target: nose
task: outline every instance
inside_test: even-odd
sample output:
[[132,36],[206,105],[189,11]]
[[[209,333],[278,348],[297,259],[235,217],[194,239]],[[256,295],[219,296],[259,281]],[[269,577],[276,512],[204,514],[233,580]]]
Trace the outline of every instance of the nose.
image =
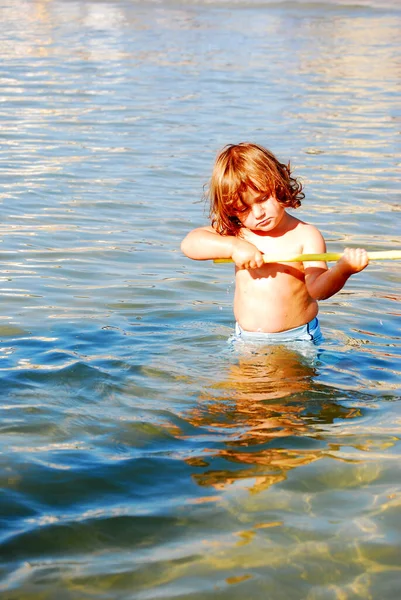
[[265,211],[263,205],[258,203],[256,203],[252,205],[252,213],[255,219],[259,219],[265,216]]

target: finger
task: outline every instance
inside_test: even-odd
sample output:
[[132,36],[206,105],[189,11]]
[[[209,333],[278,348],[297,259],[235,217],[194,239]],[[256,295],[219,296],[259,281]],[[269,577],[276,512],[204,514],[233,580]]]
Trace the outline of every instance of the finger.
[[358,259],[362,262],[365,262],[367,259],[368,261],[368,256],[366,250],[362,248],[358,248],[357,250],[356,248],[356,255]]

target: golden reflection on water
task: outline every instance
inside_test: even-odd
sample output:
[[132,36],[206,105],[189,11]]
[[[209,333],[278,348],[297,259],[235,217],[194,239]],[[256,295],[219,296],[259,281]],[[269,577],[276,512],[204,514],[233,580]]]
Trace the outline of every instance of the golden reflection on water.
[[[126,557],[113,559],[113,545],[103,552],[110,562],[95,562],[101,551],[81,555],[85,533],[79,539],[77,568],[72,550],[60,568],[56,556],[43,552],[61,573],[45,575],[79,598],[88,593],[132,594],[141,576],[146,594],[163,594],[161,587],[172,581],[174,593],[185,593],[187,582],[194,576],[200,593],[222,583],[252,598],[344,599],[385,597],[386,582],[400,576],[397,536],[401,498],[396,448],[400,435],[395,410],[366,416],[365,409],[340,402],[348,389],[361,391],[371,376],[363,373],[363,358],[385,358],[373,374],[382,375],[385,391],[400,389],[395,381],[398,332],[381,334],[356,314],[369,296],[369,315],[398,314],[397,301],[398,265],[375,270],[361,291],[355,283],[331,304],[334,322],[349,316],[351,325],[338,325],[344,340],[323,386],[315,360],[284,347],[239,357],[211,384],[206,383],[196,408],[185,412],[203,381],[199,362],[207,351],[193,341],[194,326],[188,329],[173,362],[158,329],[148,334],[145,351],[125,342],[141,338],[140,326],[122,323],[147,316],[144,325],[193,318],[192,307],[204,309],[207,333],[218,301],[193,299],[191,310],[180,299],[189,293],[173,266],[162,279],[160,249],[170,242],[173,253],[181,233],[176,223],[167,225],[173,238],[154,239],[146,226],[146,252],[154,270],[151,280],[134,261],[126,271],[115,261],[125,285],[104,278],[120,248],[132,248],[132,230],[155,216],[164,223],[167,212],[138,211],[127,229],[114,213],[102,212],[102,202],[110,202],[128,220],[134,194],[146,198],[152,187],[158,188],[157,204],[167,191],[185,189],[182,208],[199,186],[195,179],[184,185],[181,174],[204,167],[218,145],[246,125],[245,131],[280,144],[280,153],[295,150],[298,171],[314,185],[305,208],[329,231],[330,243],[391,247],[399,242],[395,228],[396,198],[397,49],[399,33],[396,18],[355,9],[352,14],[310,6],[295,19],[276,9],[249,10],[245,29],[241,10],[219,11],[228,18],[215,21],[217,1],[210,6],[167,4],[49,0],[15,1],[4,6],[0,18],[4,33],[2,57],[10,62],[2,82],[5,183],[0,198],[12,213],[0,228],[9,268],[3,267],[5,307],[34,291],[45,299],[22,314],[17,304],[0,328],[1,337],[24,336],[32,342],[28,321],[78,323],[81,330],[92,317],[126,330],[106,355],[100,341],[78,355],[86,363],[112,365],[114,355],[125,357],[116,396],[126,402],[127,412],[116,427],[107,385],[104,398],[104,436],[80,425],[75,438],[57,441],[26,436],[12,450],[31,453],[34,462],[47,452],[76,450],[83,435],[88,444],[80,447],[100,470],[102,457],[120,457],[120,450],[132,449],[149,458],[153,451],[176,464],[184,457],[194,482],[184,500],[157,479],[158,463],[149,472],[168,511],[179,516],[179,522],[164,543],[148,531],[148,554],[140,547],[132,570],[134,540],[128,540]],[[47,350],[42,348],[38,360],[28,362],[24,338],[0,348],[2,358],[17,355],[9,383],[17,395],[20,371],[41,375]],[[68,506],[65,513],[53,512],[70,520],[137,510],[125,486],[115,503]],[[41,556],[36,563],[30,555],[16,570],[15,599],[24,595],[23,580],[47,565]],[[51,346],[58,352],[58,368],[65,366],[73,355],[67,336]],[[114,188],[121,181],[143,186],[129,192],[125,205]],[[48,456],[47,468],[67,470],[61,460]],[[38,524],[45,525],[49,514],[35,503]],[[49,278],[60,262],[72,264],[70,270]],[[203,275],[190,274],[190,278],[205,295]],[[158,424],[159,410],[164,418],[179,417],[171,427]],[[184,441],[182,415],[200,431],[190,429]],[[183,366],[186,350],[193,352],[195,367]],[[130,369],[133,361],[142,361],[139,379]],[[35,278],[10,284],[9,279],[32,274]],[[136,427],[131,427],[132,410],[142,415]],[[10,452],[5,458],[14,469],[20,468]],[[37,393],[46,399],[47,387],[37,384]],[[28,595],[42,594],[35,580]],[[351,341],[344,332],[352,326],[357,333]],[[64,386],[69,373],[58,378],[58,391]],[[6,322],[16,314],[22,327]],[[174,287],[181,298],[167,301]],[[29,488],[21,500],[29,506]],[[160,368],[150,368],[151,360],[160,361]],[[182,313],[167,312],[174,303]],[[170,481],[179,491],[182,479]],[[146,501],[147,488],[137,490]],[[372,378],[371,387],[383,385]]]
[[[235,586],[248,580],[250,593],[258,594],[258,579],[261,568],[267,582],[263,588],[266,597],[306,598],[313,600],[329,597],[344,600],[380,597],[386,578],[400,577],[401,569],[396,563],[396,549],[387,541],[387,531],[400,508],[400,486],[383,483],[388,449],[397,444],[397,436],[389,437],[385,422],[382,431],[378,420],[367,424],[361,407],[342,405],[337,393],[319,382],[318,355],[306,357],[291,348],[277,346],[269,351],[239,356],[220,380],[216,381],[205,390],[198,407],[190,416],[191,423],[204,429],[228,433],[218,450],[206,449],[205,455],[185,460],[197,471],[191,476],[200,487],[216,489],[218,495],[209,499],[224,508],[238,526],[230,534],[204,540],[205,550],[201,563],[208,572],[224,576],[226,585]],[[308,465],[325,458],[323,466],[308,469]],[[226,461],[226,468],[213,468],[213,462]],[[291,486],[282,485],[292,472]],[[373,484],[378,492],[372,496],[368,491]],[[318,529],[306,525],[314,522],[319,523]],[[297,474],[298,467],[306,467]],[[339,490],[342,501],[338,505]]]
[[[231,365],[226,379],[212,384],[202,397],[198,408],[191,413],[189,420],[194,425],[212,430],[228,431],[224,446],[215,454],[211,451],[212,455],[233,464],[233,468],[217,469],[207,468],[201,472],[194,473],[193,478],[201,486],[209,486],[219,490],[240,482],[252,493],[258,492],[286,479],[289,471],[327,456],[329,449],[319,442],[324,438],[318,434],[317,424],[332,423],[334,419],[353,419],[362,416],[358,408],[341,406],[330,398],[330,392],[314,380],[317,374],[315,363],[316,357],[305,357],[297,351],[284,346],[277,346],[266,351],[240,357],[237,363]],[[207,458],[198,457],[185,460],[188,464],[198,467],[210,467]],[[309,394],[320,396],[312,411],[308,409]],[[336,447],[332,443],[330,452]]]

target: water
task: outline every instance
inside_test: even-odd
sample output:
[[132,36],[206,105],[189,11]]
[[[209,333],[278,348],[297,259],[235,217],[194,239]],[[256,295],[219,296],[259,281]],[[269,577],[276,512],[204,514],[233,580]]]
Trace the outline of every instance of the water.
[[349,281],[342,293],[320,304],[324,343],[309,357],[291,348],[233,353],[226,342],[232,331],[233,267],[188,261],[178,246],[187,230],[208,222],[201,196],[217,151],[227,143],[249,140],[262,143],[292,165],[305,184],[307,198],[296,214],[320,227],[332,252],[354,244],[378,251],[400,247],[399,44],[401,12],[397,1],[307,2],[153,2],[62,0],[1,0],[0,135],[1,253],[0,374],[1,396],[0,597],[9,600],[154,599],[158,598],[312,600],[397,599],[401,588],[400,471],[401,396],[400,391],[400,263],[375,263]]

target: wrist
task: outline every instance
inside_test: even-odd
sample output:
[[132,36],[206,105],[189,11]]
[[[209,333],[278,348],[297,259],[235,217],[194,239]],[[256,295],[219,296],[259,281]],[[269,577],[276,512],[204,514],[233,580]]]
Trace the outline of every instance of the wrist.
[[231,237],[227,238],[229,241],[229,246],[230,258],[232,258],[235,252],[239,245],[239,239],[233,236],[229,236]]
[[338,273],[340,275],[346,279],[348,279],[354,272],[354,271],[350,265],[342,260],[338,261],[334,268]]

